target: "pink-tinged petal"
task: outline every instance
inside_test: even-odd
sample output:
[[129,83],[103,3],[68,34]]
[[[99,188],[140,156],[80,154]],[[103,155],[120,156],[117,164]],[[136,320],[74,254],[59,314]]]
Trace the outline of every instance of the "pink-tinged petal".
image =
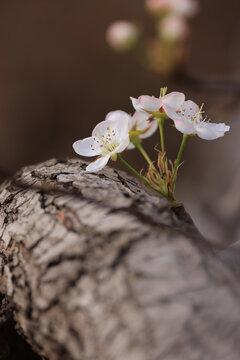
[[138,100],[138,99],[131,97],[130,97],[132,104],[135,110],[139,112],[144,112],[144,111],[141,106],[141,105]]
[[116,110],[116,111],[109,112],[106,117],[105,120],[106,121],[110,120],[111,121],[118,121],[124,118],[128,120],[129,122],[131,118],[131,116],[125,112],[120,110]]
[[224,136],[224,133],[230,130],[230,127],[226,125],[223,123],[218,124],[212,123],[201,123],[195,127],[196,129],[197,135],[201,138],[205,140],[213,140],[218,138]]
[[153,135],[156,130],[157,130],[158,126],[157,120],[154,120],[149,123],[150,125],[149,129],[143,134],[140,135],[141,140],[142,139],[147,138]]
[[130,142],[129,137],[129,135],[127,135],[127,138],[126,136],[124,140],[123,138],[119,146],[117,147],[116,148],[112,153],[111,151],[111,154],[120,153],[124,151],[128,146]]
[[147,129],[149,126],[149,118],[152,117],[148,114],[139,112],[136,111],[133,116],[132,118],[134,123],[136,127],[136,130],[140,130],[141,131]]
[[79,141],[74,142],[73,147],[74,151],[79,155],[84,156],[95,156],[100,154],[101,153],[100,148],[94,137],[89,137],[82,140],[77,140]]
[[196,131],[192,124],[186,121],[177,119],[174,119],[174,123],[177,130],[184,134],[188,134],[188,135],[196,133]]
[[148,112],[152,112],[159,111],[162,105],[162,100],[153,96],[143,95],[138,98],[138,99],[140,106],[141,104],[142,109],[147,111]]
[[106,156],[101,157],[96,160],[88,165],[86,169],[87,172],[92,172],[94,173],[99,171],[104,168],[108,161],[109,161],[110,155],[106,155]]
[[173,119],[177,119],[181,120],[182,118],[183,117],[179,114],[172,108],[170,106],[164,105],[164,110],[166,114],[170,119],[175,120]]
[[130,142],[127,148],[127,150],[130,150],[135,149],[135,145],[132,145],[134,144]]
[[171,92],[162,98],[163,105],[164,111],[165,109],[164,105],[166,105],[172,108],[173,109],[178,110],[182,104],[183,104],[185,100],[185,96],[183,93],[177,92]]

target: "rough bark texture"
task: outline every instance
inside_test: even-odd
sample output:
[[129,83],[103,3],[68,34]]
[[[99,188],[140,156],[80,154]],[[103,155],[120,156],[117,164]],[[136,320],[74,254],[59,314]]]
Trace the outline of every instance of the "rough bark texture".
[[14,178],[1,186],[0,201],[1,205],[0,214],[1,237],[0,244],[1,292],[9,304],[1,314],[12,311],[18,328],[37,352],[51,360],[69,359],[80,360],[239,360],[240,348],[240,293],[236,279],[218,259],[206,241],[202,238],[182,207],[174,212],[165,200],[147,193],[137,181],[124,173],[108,168],[99,174],[89,174],[84,171],[85,164],[78,160],[62,161],[51,160],[36,166],[23,169]]

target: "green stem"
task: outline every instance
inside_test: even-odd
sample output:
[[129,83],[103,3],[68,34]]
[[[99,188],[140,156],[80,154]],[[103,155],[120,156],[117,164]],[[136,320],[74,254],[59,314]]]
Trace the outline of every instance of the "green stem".
[[160,133],[161,149],[162,153],[163,155],[165,151],[164,138],[163,128],[164,122],[164,118],[160,117],[162,118],[159,118],[157,119],[160,132]]
[[181,159],[182,154],[188,139],[190,138],[190,135],[184,134],[183,135],[182,142],[180,146],[179,150],[175,164],[173,175],[172,180],[173,178],[172,185],[171,189],[174,194],[176,180],[177,176],[178,167],[179,167]]
[[124,160],[120,154],[117,154],[117,157],[120,162],[125,166],[136,176],[143,182],[151,188],[162,196],[166,198],[171,202],[171,201],[168,197],[168,196],[163,193],[159,190],[154,189],[146,178],[142,176],[129,164]]
[[148,155],[141,144],[139,140],[139,139],[136,138],[135,140],[134,138],[132,142],[141,153],[149,165],[154,169],[155,169],[154,164],[153,166],[153,162]]
[[120,154],[117,154],[118,160],[125,166],[136,176],[142,181],[148,185],[150,186],[150,185],[147,179],[142,176],[129,164],[124,160]]

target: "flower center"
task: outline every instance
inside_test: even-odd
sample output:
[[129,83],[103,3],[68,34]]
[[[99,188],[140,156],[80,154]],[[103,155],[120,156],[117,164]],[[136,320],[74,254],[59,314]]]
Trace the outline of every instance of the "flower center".
[[199,118],[205,111],[203,111],[203,108],[204,104],[202,104],[201,107],[200,107],[198,112],[193,116],[191,120],[193,123],[194,124],[198,123],[196,122],[201,122]]
[[202,110],[204,105],[203,103],[202,105],[199,109],[198,112],[193,115],[190,115],[187,110],[190,110],[192,113],[192,107],[188,108],[190,109],[184,108],[176,111],[176,113],[184,117],[188,122],[192,123],[192,125],[196,125],[198,123],[202,122],[202,120],[200,120],[200,116],[205,112]]
[[107,130],[108,130],[105,136],[99,133],[99,135],[96,135],[97,139],[98,139],[97,142],[99,145],[101,149],[102,156],[105,156],[112,152],[120,145],[118,140],[116,138],[116,134],[114,129],[110,129],[110,127],[108,127]]

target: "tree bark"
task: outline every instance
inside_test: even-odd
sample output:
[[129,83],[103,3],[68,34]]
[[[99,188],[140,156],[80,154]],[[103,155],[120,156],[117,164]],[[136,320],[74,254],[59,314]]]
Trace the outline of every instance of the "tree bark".
[[51,160],[39,165],[25,168],[0,187],[0,217],[1,235],[0,246],[1,292],[5,299],[0,318],[4,322],[4,313],[12,312],[17,327],[38,354],[52,360],[211,360],[239,360],[240,348],[240,295],[239,286],[234,276],[217,257],[210,245],[201,236],[182,207],[173,210],[166,201],[147,192],[136,180],[122,172],[107,168],[98,174],[85,173],[86,164],[79,160],[56,161]]

